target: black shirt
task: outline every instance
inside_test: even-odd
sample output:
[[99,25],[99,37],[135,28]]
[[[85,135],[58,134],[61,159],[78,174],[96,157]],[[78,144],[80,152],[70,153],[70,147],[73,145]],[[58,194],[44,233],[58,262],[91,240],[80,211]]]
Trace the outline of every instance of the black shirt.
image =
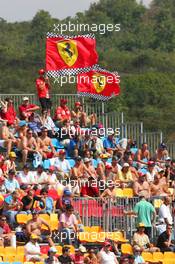
[[159,247],[161,251],[165,251],[169,249],[168,248],[165,244],[164,242],[167,242],[169,240],[169,236],[165,230],[158,238],[157,245],[158,249]]
[[73,262],[70,256],[64,256],[62,255],[58,257],[58,259],[61,263],[62,264],[71,264]]
[[22,201],[23,205],[23,206],[22,210],[24,211],[28,210],[32,210],[33,208],[34,203],[35,201],[39,201],[42,199],[40,197],[36,196],[33,197],[33,202],[31,208],[29,209],[25,208],[30,204],[31,200],[31,199],[32,198],[27,195],[23,197],[21,201]]

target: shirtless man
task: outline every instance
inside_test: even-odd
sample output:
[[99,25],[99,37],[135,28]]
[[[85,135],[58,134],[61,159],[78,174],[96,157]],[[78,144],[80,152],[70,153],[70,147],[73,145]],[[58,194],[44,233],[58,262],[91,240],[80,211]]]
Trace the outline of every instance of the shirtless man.
[[75,107],[73,111],[71,113],[73,119],[79,119],[82,127],[86,127],[89,122],[91,125],[91,126],[96,124],[96,120],[97,118],[95,113],[91,114],[92,115],[87,116],[85,112],[83,112],[82,106],[80,102],[75,102]]
[[35,234],[41,238],[41,240],[46,240],[46,238],[50,246],[54,246],[54,244],[50,236],[46,235],[42,235],[41,230],[42,232],[42,225],[46,226],[48,229],[49,234],[51,234],[51,229],[47,222],[43,219],[39,217],[39,213],[37,211],[33,211],[32,214],[32,219],[27,222],[26,229],[27,233],[30,238],[31,234]]
[[169,193],[168,186],[166,185],[162,185],[162,183],[160,181],[160,177],[159,175],[155,175],[154,180],[150,185],[151,192],[151,196],[170,196],[170,191]]
[[150,158],[150,153],[148,149],[148,145],[145,143],[143,143],[142,146],[142,148],[138,150],[137,155],[137,160],[142,166],[142,164],[145,165],[143,164],[147,165],[147,162]]
[[169,155],[167,148],[167,146],[163,143],[161,143],[159,147],[156,151],[155,157],[157,162],[161,163],[165,163],[166,159]]
[[38,146],[36,140],[33,136],[33,133],[31,129],[28,129],[27,131],[27,135],[22,137],[19,147],[20,150],[21,148],[22,154],[22,158],[23,164],[25,164],[27,160],[28,154],[31,155],[29,154],[37,153],[38,151]]
[[0,129],[0,146],[2,147],[6,147],[7,149],[7,156],[9,156],[10,151],[11,153],[12,144],[15,144],[16,142],[16,140],[12,133],[10,133],[9,128],[7,126],[5,121],[4,120],[2,127]]
[[[54,157],[56,153],[55,149],[52,143],[50,138],[49,138],[47,134],[48,132],[47,128],[43,127],[41,131],[42,131],[42,133],[40,137],[39,137],[37,141],[38,147],[39,152],[40,152],[44,159],[48,159]],[[50,146],[50,150],[49,148]]]

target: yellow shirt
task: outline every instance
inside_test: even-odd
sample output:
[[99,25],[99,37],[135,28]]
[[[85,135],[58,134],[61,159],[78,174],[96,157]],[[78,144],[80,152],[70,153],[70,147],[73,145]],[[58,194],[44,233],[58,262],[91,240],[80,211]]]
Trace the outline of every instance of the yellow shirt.
[[127,173],[124,173],[121,171],[118,172],[118,176],[120,181],[124,182],[128,182],[133,181],[133,177],[131,172],[129,169]]

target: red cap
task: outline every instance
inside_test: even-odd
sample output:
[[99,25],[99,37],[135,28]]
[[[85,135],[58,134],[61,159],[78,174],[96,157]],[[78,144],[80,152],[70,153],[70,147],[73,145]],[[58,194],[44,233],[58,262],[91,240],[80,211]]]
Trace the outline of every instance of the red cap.
[[110,242],[106,241],[105,241],[103,245],[105,246],[103,247],[107,246],[111,246]]
[[138,174],[139,177],[141,177],[145,175],[146,174],[141,171],[139,171]]
[[60,103],[63,104],[67,104],[67,99],[62,98],[61,100],[60,98]]
[[78,100],[78,102],[75,102],[75,106],[81,106],[81,104]]
[[112,169],[112,166],[110,164],[106,164],[105,168],[108,169]]
[[148,161],[147,165],[150,166],[155,166],[155,162],[153,161]]
[[65,154],[65,150],[63,149],[62,148],[59,152],[59,155],[64,154]]
[[50,166],[49,169],[50,171],[54,171],[55,170],[55,166]]
[[45,71],[44,69],[41,69],[38,71],[39,75],[44,75]]
[[0,162],[4,161],[4,156],[2,155],[0,155]]

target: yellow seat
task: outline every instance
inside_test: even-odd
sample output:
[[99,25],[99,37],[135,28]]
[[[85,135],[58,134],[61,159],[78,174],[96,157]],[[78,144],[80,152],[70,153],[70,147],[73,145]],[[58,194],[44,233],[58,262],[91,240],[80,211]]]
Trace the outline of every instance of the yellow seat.
[[84,232],[91,232],[91,227],[87,226],[84,226]]
[[93,226],[90,228],[90,232],[94,232],[98,233],[102,231],[102,228],[99,226]]
[[35,264],[44,264],[44,262],[35,262]]
[[120,231],[115,231],[117,232],[113,232],[113,236],[112,240],[117,242],[121,242],[125,243],[129,241],[128,240],[124,238],[124,236],[122,232]]
[[24,262],[24,264],[33,264],[33,262],[26,262],[28,261]]
[[15,256],[11,255],[4,255],[3,257],[3,261],[6,262],[14,262],[15,261],[15,257],[17,256],[13,255]]
[[173,259],[164,259],[163,262],[163,264],[174,264],[175,262],[175,260]]
[[144,261],[153,262],[153,256],[151,252],[142,252],[142,256],[144,260]]
[[175,258],[175,253],[173,252],[164,252],[164,259],[171,259]]
[[[99,232],[97,235],[97,242],[101,243],[105,242],[106,238],[106,235],[107,231],[106,233],[104,232]],[[107,239],[111,239],[109,238],[107,237]],[[108,232],[108,233],[109,233],[110,232]],[[111,233],[112,233],[112,232],[111,231]]]
[[14,262],[19,262],[23,263],[24,261],[24,254],[23,254],[19,253],[21,254],[15,256]]
[[120,188],[116,188],[115,191],[115,196],[118,197],[124,197],[123,192],[124,191]]
[[5,247],[4,250],[4,257],[5,255],[8,256],[15,256],[16,254],[16,248],[9,246],[11,247]]
[[153,252],[153,260],[158,261],[163,261],[164,257],[164,254],[161,252]]
[[50,215],[46,214],[40,214],[39,217],[49,223],[50,221]]
[[4,256],[4,247],[0,247],[0,256]]
[[57,248],[57,253],[58,255],[62,255],[62,246],[55,246],[56,250]]
[[51,214],[50,217],[50,226],[52,231],[57,230],[58,230],[59,221],[58,220],[58,215],[56,214]]
[[129,244],[122,244],[121,247],[121,252],[124,254],[128,254],[133,255],[133,249],[131,245]]
[[125,197],[132,198],[134,196],[133,189],[131,188],[124,188],[123,191],[123,196]]
[[89,242],[90,237],[90,233],[88,232],[79,232],[78,235],[79,240],[82,242]]
[[16,215],[17,223],[20,224],[26,224],[28,220],[28,215],[26,214],[18,214]]
[[18,246],[16,249],[17,256],[18,255],[24,255],[24,246]]

